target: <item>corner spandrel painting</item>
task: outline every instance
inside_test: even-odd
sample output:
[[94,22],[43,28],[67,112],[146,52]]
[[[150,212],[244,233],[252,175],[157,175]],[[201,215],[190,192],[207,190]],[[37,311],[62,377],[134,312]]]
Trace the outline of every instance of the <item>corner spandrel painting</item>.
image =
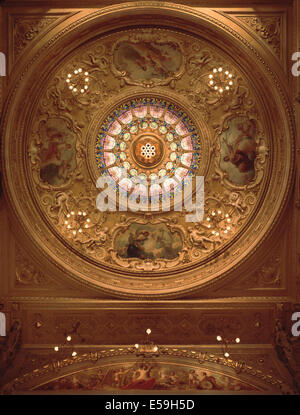
[[233,184],[240,185],[246,185],[255,178],[255,168],[256,150],[257,144],[255,139],[256,137],[256,126],[255,121],[243,116],[239,116],[231,119],[228,123],[228,128],[221,134],[220,139],[221,151],[220,168],[227,173],[229,179]]
[[169,42],[147,41],[143,40],[138,42],[128,41],[122,41],[117,44],[114,50],[113,57],[113,62],[116,69],[125,76],[124,77],[133,82],[142,82],[165,81],[174,77],[180,71],[183,60],[182,54],[178,44],[174,42]]
[[182,242],[181,238],[177,232],[171,232],[165,224],[150,224],[142,225],[134,223],[130,225],[128,229],[118,234],[115,240],[115,249],[120,257],[127,258],[152,259],[176,259],[182,248]]

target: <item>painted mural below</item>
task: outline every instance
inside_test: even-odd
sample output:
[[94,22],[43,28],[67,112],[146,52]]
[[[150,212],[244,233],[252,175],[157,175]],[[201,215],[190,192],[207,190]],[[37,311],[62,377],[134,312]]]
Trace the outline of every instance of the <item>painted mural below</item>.
[[129,362],[121,365],[117,365],[90,369],[72,374],[55,380],[41,386],[35,389],[40,391],[59,390],[105,391],[124,390],[167,390],[190,391],[231,391],[235,392],[240,391],[258,391],[255,387],[232,377],[225,375],[213,372],[203,368],[172,364],[152,363],[135,363]]
[[154,224],[148,224],[142,225],[137,223],[133,223],[124,231],[119,233],[115,239],[115,249],[119,255],[124,258],[156,259],[160,258],[163,259],[175,259],[182,249],[182,241],[178,232],[171,232],[164,223]]

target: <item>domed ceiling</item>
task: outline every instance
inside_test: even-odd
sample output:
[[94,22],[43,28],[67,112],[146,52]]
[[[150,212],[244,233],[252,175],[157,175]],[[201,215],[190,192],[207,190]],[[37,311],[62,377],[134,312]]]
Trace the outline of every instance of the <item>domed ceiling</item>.
[[[260,245],[275,223],[274,218],[282,209],[287,196],[293,164],[290,126],[281,121],[284,111],[280,101],[277,108],[265,79],[269,70],[247,65],[247,49],[234,59],[233,55],[200,35],[181,30],[140,26],[91,36],[72,50],[60,48],[57,59],[44,70],[32,92],[25,83],[14,103],[18,108],[17,129],[13,131],[11,122],[6,119],[6,170],[10,198],[19,222],[41,254],[61,270],[65,277],[78,281],[94,289],[128,297],[149,297],[177,295],[198,289],[228,276]],[[30,78],[37,77],[41,67],[37,64],[31,68]],[[111,187],[105,194],[104,181]],[[109,204],[104,194],[111,195]]]

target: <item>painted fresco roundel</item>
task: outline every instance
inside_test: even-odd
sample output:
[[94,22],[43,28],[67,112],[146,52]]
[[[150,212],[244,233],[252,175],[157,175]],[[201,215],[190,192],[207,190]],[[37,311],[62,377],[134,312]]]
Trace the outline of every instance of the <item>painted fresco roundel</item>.
[[[205,33],[198,36],[169,29],[142,27],[94,36],[58,62],[49,72],[42,85],[26,97],[27,105],[19,106],[20,110],[10,112],[18,115],[16,134],[24,141],[6,141],[6,171],[9,197],[19,222],[44,262],[52,264],[62,278],[111,294],[132,297],[174,296],[204,287],[236,273],[238,268],[264,239],[275,222],[276,215],[282,208],[290,182],[291,160],[290,148],[280,137],[286,136],[279,111],[267,112],[261,104],[259,89],[251,86],[261,78],[253,80],[221,49],[205,39]],[[24,90],[11,105],[17,105],[30,81],[24,74]],[[30,68],[33,78],[40,68],[38,62]],[[9,130],[11,123],[7,123],[8,136],[16,133]],[[266,80],[264,95],[268,97]]]

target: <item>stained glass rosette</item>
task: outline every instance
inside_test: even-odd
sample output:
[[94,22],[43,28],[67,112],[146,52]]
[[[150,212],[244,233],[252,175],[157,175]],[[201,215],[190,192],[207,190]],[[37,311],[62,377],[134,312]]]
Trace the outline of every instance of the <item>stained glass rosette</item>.
[[132,100],[120,106],[109,115],[101,127],[96,142],[96,161],[101,175],[112,177],[118,193],[120,187],[130,193],[138,190],[142,195],[141,186],[145,186],[145,198],[149,191],[149,197],[159,194],[162,198],[167,188],[171,199],[174,195],[174,192],[187,176],[194,177],[199,166],[201,146],[195,125],[188,116],[175,104],[157,98],[144,98]]

